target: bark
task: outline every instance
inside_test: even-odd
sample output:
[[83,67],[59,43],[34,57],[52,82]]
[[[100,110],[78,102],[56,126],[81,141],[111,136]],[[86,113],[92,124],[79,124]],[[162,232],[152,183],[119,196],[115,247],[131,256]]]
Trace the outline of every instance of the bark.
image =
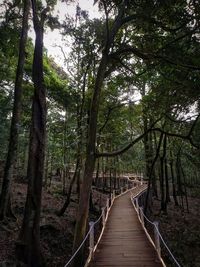
[[164,162],[165,166],[165,178],[166,192],[166,204],[170,202],[170,198],[169,187],[169,182],[168,167],[167,159],[166,157]]
[[[83,131],[83,127],[82,129],[83,123],[84,113],[85,97],[85,93],[87,78],[88,73],[90,65],[90,59],[89,61],[85,71],[83,75],[83,84],[81,90],[81,102],[80,109],[78,105],[77,114],[77,132],[79,137],[77,151],[77,160],[79,163],[77,177],[77,188],[78,200],[80,200],[81,181],[80,172],[82,168],[83,162],[82,156],[83,144],[83,137],[84,139]],[[78,61],[78,76],[79,74],[79,69],[80,63],[78,59]],[[80,85],[80,77],[78,80],[78,88]]]
[[51,188],[52,179],[53,175],[53,169],[54,155],[54,151],[52,151],[50,161],[50,177],[48,187]]
[[43,29],[45,16],[48,9],[45,9],[41,15],[41,19],[39,19],[36,7],[36,1],[32,0],[33,18],[34,28],[36,36],[33,64],[33,71],[34,93],[32,108],[32,120],[30,137],[29,154],[27,176],[29,180],[24,216],[22,226],[20,231],[19,238],[16,249],[17,255],[19,259],[28,264],[28,266],[40,267],[44,266],[44,262],[43,262],[40,249],[40,223],[41,203],[42,185],[44,169],[45,146],[46,128],[46,93],[43,76]]
[[169,186],[168,168],[167,159],[167,137],[165,134],[164,142],[164,146],[165,156],[164,160],[165,170],[165,190],[166,188],[165,192],[166,196],[165,194],[166,207],[167,205],[167,203],[170,202]]
[[[143,140],[144,144],[145,164],[146,162],[145,171],[145,179],[147,179],[149,178],[150,170],[150,164],[151,166],[150,159],[151,157],[150,152],[149,135],[150,134],[146,134],[145,136],[144,134],[144,138]],[[145,109],[146,108],[143,108],[142,113],[143,120],[143,124],[144,132],[147,132],[148,128],[148,118],[147,113]],[[146,94],[145,89],[145,82],[142,86],[141,93],[142,97],[145,97]]]
[[[153,181],[151,182],[152,184],[153,195],[157,198],[158,198],[157,183],[155,168],[154,167],[152,171],[150,171],[151,177],[149,178]],[[153,137],[151,131],[150,133],[151,146],[152,156],[153,154],[153,139],[152,141]],[[155,148],[157,151],[156,142],[156,136],[155,134],[154,143]],[[151,164],[152,166],[153,164],[153,160]]]
[[159,156],[160,148],[162,143],[163,137],[163,133],[161,133],[160,136],[159,142],[157,147],[156,154],[152,163],[150,172],[149,176],[149,180],[146,196],[145,203],[145,207],[144,211],[146,215],[146,213],[148,208],[149,198],[151,186],[152,174],[157,160]]
[[183,184],[184,188],[184,192],[186,204],[187,212],[189,212],[189,207],[188,198],[187,191],[186,182],[186,178],[184,170],[180,159],[180,168],[182,173],[184,185]]
[[44,186],[47,190],[48,184],[49,170],[49,150],[47,150],[45,157],[45,169],[44,173],[45,171],[44,176]]
[[100,161],[101,160],[97,159],[96,173],[95,181],[95,185],[96,187],[100,187],[100,185],[99,178],[100,180],[99,175],[100,165]]
[[161,156],[160,159],[160,185],[161,201],[161,211],[164,211],[165,213],[166,209],[165,193],[164,184],[164,160],[163,156]]
[[177,153],[176,163],[176,167],[177,183],[177,188],[179,199],[181,199],[181,205],[184,210],[183,192],[182,187],[181,173],[180,166],[180,150],[178,154]]
[[[11,201],[9,201],[10,197],[11,185],[12,182],[14,165],[16,160],[17,154],[18,139],[19,133],[19,128],[21,113],[22,89],[23,74],[24,70],[25,54],[25,48],[27,40],[28,26],[28,18],[30,6],[30,0],[25,0],[24,3],[23,19],[22,23],[22,27],[19,45],[19,51],[18,62],[15,81],[14,98],[14,102],[12,116],[10,132],[10,136],[7,155],[4,172],[2,188],[0,199],[0,219],[4,219],[6,215],[8,209],[11,209]],[[10,207],[7,206],[10,202]]]
[[171,172],[172,182],[173,197],[175,205],[176,206],[178,206],[178,202],[176,192],[175,178],[174,173],[173,160],[171,160],[170,165]]
[[65,114],[64,125],[63,140],[63,173],[62,177],[63,185],[63,195],[65,195],[66,184],[67,170],[67,143],[66,137],[67,133],[67,110]]
[[182,185],[181,177],[180,168],[180,160],[179,156],[180,157],[179,153],[177,154],[176,163],[177,178],[177,180],[178,194],[181,195],[183,194]]
[[23,170],[23,175],[25,176],[27,170],[28,162],[28,157],[29,147],[27,142],[24,149],[24,155]]

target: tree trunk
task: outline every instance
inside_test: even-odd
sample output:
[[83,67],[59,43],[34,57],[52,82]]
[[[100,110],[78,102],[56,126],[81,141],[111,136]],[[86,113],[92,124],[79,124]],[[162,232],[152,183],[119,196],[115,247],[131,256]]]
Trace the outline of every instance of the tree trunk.
[[10,134],[7,157],[5,165],[3,180],[2,189],[0,199],[0,220],[5,218],[7,211],[8,207],[8,203],[10,203],[9,209],[11,209],[11,201],[9,201],[10,197],[11,185],[13,174],[14,165],[16,160],[18,143],[19,129],[21,110],[22,88],[23,75],[25,58],[25,48],[27,40],[28,26],[28,18],[30,6],[30,0],[24,0],[24,6],[22,26],[21,35],[19,45],[19,53],[17,69],[16,74],[14,94],[14,101],[12,117],[11,123]]
[[66,210],[69,204],[70,204],[72,189],[75,182],[76,178],[78,174],[80,162],[79,163],[79,159],[77,159],[76,167],[75,170],[72,180],[71,180],[67,195],[67,198],[63,206],[58,213],[58,216],[62,216]]
[[149,202],[149,198],[151,186],[152,174],[157,160],[159,156],[161,144],[162,144],[163,137],[163,133],[161,133],[160,136],[159,143],[157,147],[156,154],[152,163],[150,172],[149,177],[148,187],[147,190],[145,202],[145,207],[144,212],[146,215],[147,211]]
[[[155,168],[151,169],[150,167],[150,172],[149,177],[151,174],[151,180],[153,197],[154,195],[157,199],[158,197],[157,186],[156,175]],[[153,144],[153,139],[152,132],[150,132],[149,135],[150,144],[151,158],[152,156],[151,163],[151,167],[153,164],[153,158],[154,152],[153,154],[154,148],[155,146],[155,150],[157,149],[156,146],[156,140],[154,140],[154,147]]]
[[[150,174],[151,165],[152,157],[150,149],[150,135],[148,134],[146,134],[143,139],[144,145],[145,163],[145,179],[148,179]],[[143,108],[142,112],[143,124],[144,132],[147,132],[148,128],[148,125],[149,117],[145,108]],[[146,93],[145,83],[144,82],[141,89],[141,93],[142,97],[145,97]]]
[[50,166],[50,177],[48,187],[51,188],[53,173],[53,169],[54,155],[54,151],[51,151]]
[[177,182],[178,194],[180,200],[181,198],[181,205],[184,211],[183,191],[182,188],[182,179],[181,174],[180,159],[180,149],[177,155],[176,162],[176,170],[177,178]]
[[48,184],[49,170],[49,148],[46,152],[45,159],[45,163],[44,178],[44,186],[47,190]]
[[96,172],[95,182],[95,186],[98,188],[100,186],[99,177],[100,161],[98,157],[97,161]]
[[161,156],[160,159],[160,185],[161,201],[161,211],[164,211],[165,213],[166,209],[165,193],[164,184],[164,160],[163,156]]
[[173,197],[175,205],[176,206],[178,206],[178,202],[176,192],[175,180],[174,171],[173,164],[173,160],[171,160],[170,165],[171,172],[172,182]]
[[24,216],[22,225],[19,237],[19,241],[16,248],[17,255],[19,259],[28,264],[28,266],[40,267],[44,266],[42,259],[40,248],[40,223],[41,203],[42,185],[44,169],[45,146],[46,128],[46,92],[43,77],[43,28],[45,16],[45,11],[41,16],[41,20],[39,20],[36,8],[36,1],[32,0],[33,18],[34,28],[36,36],[35,45],[33,64],[33,71],[34,93],[32,108],[32,121],[30,137],[29,156],[27,175],[29,181]]
[[181,161],[180,159],[180,168],[182,173],[184,185],[184,191],[186,204],[187,212],[189,212],[189,207],[188,198],[187,191],[186,182],[186,178],[183,168]]
[[170,202],[170,198],[169,187],[169,182],[168,167],[167,159],[166,157],[164,162],[165,166],[165,179],[166,193],[166,204]]
[[167,161],[167,137],[165,134],[164,143],[164,147],[163,145],[164,153],[164,158],[165,174],[165,196],[166,208],[167,206],[167,205],[170,201],[169,186],[168,168]]
[[66,113],[65,112],[64,124],[63,141],[63,169],[62,177],[63,187],[63,195],[65,195],[66,188],[66,184],[67,170],[67,141],[66,137],[67,133],[67,111],[65,111]]
[[[84,237],[87,225],[89,206],[90,192],[93,178],[93,174],[95,166],[95,144],[96,140],[97,120],[98,111],[100,98],[100,93],[103,82],[108,60],[107,55],[103,55],[100,64],[97,75],[91,107],[90,116],[88,136],[88,141],[86,155],[85,168],[83,176],[83,181],[79,204],[77,219],[74,238],[73,251],[75,251],[78,247],[82,241]],[[81,249],[78,254],[74,261],[74,266],[81,266],[83,258],[83,249]]]

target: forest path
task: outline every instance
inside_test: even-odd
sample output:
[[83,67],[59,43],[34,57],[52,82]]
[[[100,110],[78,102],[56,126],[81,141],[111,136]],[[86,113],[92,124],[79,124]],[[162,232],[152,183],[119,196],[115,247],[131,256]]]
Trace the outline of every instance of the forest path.
[[[95,252],[92,260],[88,267],[155,267],[159,267],[163,266],[157,255],[157,253],[148,239],[138,219],[137,214],[132,204],[130,198],[131,194],[129,190],[129,192],[115,199],[115,200],[111,209],[109,215],[103,235],[101,240]],[[140,189],[138,187],[132,190],[132,194],[136,195]]]

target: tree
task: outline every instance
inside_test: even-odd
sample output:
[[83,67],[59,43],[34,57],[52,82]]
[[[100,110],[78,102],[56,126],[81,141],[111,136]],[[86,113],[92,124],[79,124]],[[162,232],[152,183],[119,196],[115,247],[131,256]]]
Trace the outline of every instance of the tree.
[[[96,153],[96,146],[95,148],[96,140],[97,126],[97,122],[100,100],[100,95],[105,76],[109,61],[109,53],[110,49],[113,44],[116,35],[118,31],[122,25],[122,20],[124,15],[125,5],[123,1],[118,10],[118,13],[110,30],[107,22],[106,34],[107,38],[103,48],[102,54],[96,76],[94,88],[93,95],[91,102],[89,122],[88,137],[86,155],[85,165],[83,177],[83,181],[79,204],[77,219],[76,224],[74,242],[73,248],[74,252],[77,249],[84,237],[86,229],[89,207],[90,191],[92,183],[93,176],[93,172],[95,167]],[[74,266],[80,266],[82,261],[82,257],[83,249],[76,258],[74,262]],[[103,2],[107,14],[108,16],[107,9],[106,4],[107,3]]]
[[10,131],[10,135],[8,149],[7,157],[5,165],[3,181],[2,189],[0,199],[0,220],[4,219],[8,212],[11,212],[11,198],[10,200],[11,183],[13,175],[13,170],[16,159],[17,152],[18,138],[20,119],[21,108],[22,90],[23,73],[25,57],[25,48],[27,39],[28,25],[28,20],[30,1],[28,0],[24,0],[24,6],[23,17],[21,35],[19,45],[19,52],[17,69],[16,74],[14,94],[14,100],[12,117]]
[[43,68],[43,43],[44,23],[48,12],[50,8],[48,7],[42,10],[40,18],[38,4],[35,0],[32,0],[33,21],[35,33],[36,35],[32,74],[34,86],[34,94],[32,106],[32,120],[30,136],[29,153],[27,176],[29,180],[24,216],[22,226],[20,231],[19,238],[16,249],[18,258],[25,262],[30,266],[44,266],[40,249],[40,221],[41,203],[42,185],[44,169],[45,146],[46,130],[46,89],[44,85]]

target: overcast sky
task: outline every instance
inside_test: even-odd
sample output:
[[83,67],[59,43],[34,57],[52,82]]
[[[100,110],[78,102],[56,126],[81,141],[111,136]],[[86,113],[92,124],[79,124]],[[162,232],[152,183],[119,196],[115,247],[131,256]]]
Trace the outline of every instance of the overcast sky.
[[[60,0],[55,9],[55,14],[58,14],[60,19],[63,20],[65,19],[65,15],[68,14],[73,17],[75,18],[76,10],[76,4],[79,2],[79,5],[81,9],[88,11],[90,19],[91,18],[100,17],[100,15],[98,11],[98,5],[93,6],[94,0],[79,0],[79,1],[75,1],[75,3],[70,5],[65,4],[67,3],[61,3]],[[60,35],[58,30],[50,31],[49,29],[49,31],[45,33],[44,40],[44,45],[48,50],[48,55],[54,57],[57,64],[64,65],[64,59],[61,51],[60,48],[56,47],[56,45],[58,45],[62,46],[64,51],[67,53],[70,49],[62,41],[62,36]]]

